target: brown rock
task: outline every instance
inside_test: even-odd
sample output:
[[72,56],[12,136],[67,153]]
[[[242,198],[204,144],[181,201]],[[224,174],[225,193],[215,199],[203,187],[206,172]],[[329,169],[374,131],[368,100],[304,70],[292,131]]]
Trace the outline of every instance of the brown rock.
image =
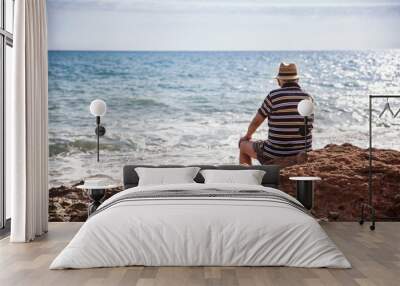
[[329,213],[328,211],[328,219],[334,221],[338,220],[339,216],[339,213],[334,211],[330,211]]
[[[332,212],[338,212],[338,217],[344,221],[353,221],[358,220],[360,213],[360,207],[362,202],[367,202],[368,198],[368,161],[369,155],[368,150],[359,148],[350,144],[337,145],[331,144],[324,148],[310,152],[308,157],[308,161],[300,164],[285,165],[281,171],[281,189],[290,194],[295,194],[295,184],[288,179],[290,176],[319,176],[323,180],[315,185],[315,208],[314,212],[317,217],[321,218]],[[396,216],[400,216],[400,185],[399,181],[400,175],[400,151],[390,150],[373,149],[373,202],[376,209],[378,218],[386,218]],[[274,162],[279,164],[279,161]]]
[[[87,211],[89,200],[89,198],[85,191],[72,187],[61,186],[56,188],[50,188],[49,193],[49,221],[56,222],[64,221],[64,222],[68,221],[81,222],[86,221],[87,217]],[[105,198],[106,199],[119,192],[122,190],[122,187],[118,187],[113,189],[107,190]]]

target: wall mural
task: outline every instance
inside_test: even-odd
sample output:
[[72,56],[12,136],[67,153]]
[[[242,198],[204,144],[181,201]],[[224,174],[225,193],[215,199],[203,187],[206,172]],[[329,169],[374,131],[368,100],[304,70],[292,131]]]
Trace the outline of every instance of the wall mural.
[[[302,156],[290,161],[276,159],[272,162],[282,165],[282,190],[294,195],[297,185],[288,178],[295,176],[319,176],[322,180],[316,183],[313,211],[315,216],[329,220],[351,221],[359,219],[361,203],[368,199],[368,94],[400,94],[400,49],[400,44],[393,23],[399,24],[400,5],[363,3],[323,6],[318,0],[302,5],[288,1],[288,5],[238,2],[220,8],[222,1],[195,1],[188,3],[176,1],[180,8],[154,1],[148,4],[138,1],[86,1],[55,1],[49,0],[49,142],[50,146],[49,207],[51,221],[84,221],[87,217],[89,199],[85,191],[76,187],[85,179],[100,175],[107,176],[116,186],[121,186],[122,167],[127,164],[239,164],[238,141],[246,132],[251,120],[270,91],[279,87],[275,78],[281,62],[296,63],[299,73],[299,85],[314,98],[313,151],[309,152],[307,162]],[[382,99],[375,100],[372,112],[374,133],[373,200],[379,218],[400,217],[400,147],[398,139],[400,132],[400,112],[400,99]],[[94,99],[103,99],[108,109],[100,121],[107,131],[100,139],[100,159],[97,163],[96,118],[90,113],[89,106]],[[252,138],[265,141],[268,136],[268,127],[265,121]],[[106,198],[114,194],[122,187],[107,190]],[[393,112],[387,111],[379,117],[388,101]]]

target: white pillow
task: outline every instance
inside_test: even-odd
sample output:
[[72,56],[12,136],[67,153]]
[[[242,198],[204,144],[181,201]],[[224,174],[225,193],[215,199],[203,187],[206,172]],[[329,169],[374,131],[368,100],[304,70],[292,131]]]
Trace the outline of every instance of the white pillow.
[[194,180],[200,169],[199,167],[192,167],[170,168],[154,168],[138,167],[134,169],[138,175],[139,179],[138,186],[155,185],[176,184],[195,183]]
[[203,170],[199,173],[201,173],[205,180],[205,184],[218,183],[223,183],[255,185],[261,185],[264,176],[266,172],[261,170],[218,170],[210,169],[208,170]]

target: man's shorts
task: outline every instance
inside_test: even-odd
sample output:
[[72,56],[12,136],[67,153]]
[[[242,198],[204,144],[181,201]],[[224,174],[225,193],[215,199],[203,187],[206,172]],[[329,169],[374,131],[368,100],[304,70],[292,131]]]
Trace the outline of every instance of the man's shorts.
[[264,150],[264,145],[265,141],[261,140],[253,142],[253,148],[257,155],[257,159],[260,163],[262,165],[266,165],[270,164],[273,160],[273,158],[269,157],[267,153]]

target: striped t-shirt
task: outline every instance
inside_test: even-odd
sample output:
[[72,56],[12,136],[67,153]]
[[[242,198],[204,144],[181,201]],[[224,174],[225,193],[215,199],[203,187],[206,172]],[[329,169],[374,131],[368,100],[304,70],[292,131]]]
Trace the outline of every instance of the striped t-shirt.
[[[302,127],[304,131],[304,117],[299,114],[297,110],[297,106],[300,101],[304,99],[312,99],[311,96],[304,92],[297,83],[288,83],[281,88],[271,91],[267,96],[258,111],[260,115],[268,118],[268,124],[269,128],[268,135],[268,140],[265,141],[263,145],[263,156],[274,158],[292,156],[304,151],[305,145],[304,135],[301,135],[299,128]],[[311,130],[313,126],[313,115],[308,118],[308,127],[310,131],[307,135],[307,148],[309,151],[312,147],[312,137]]]

